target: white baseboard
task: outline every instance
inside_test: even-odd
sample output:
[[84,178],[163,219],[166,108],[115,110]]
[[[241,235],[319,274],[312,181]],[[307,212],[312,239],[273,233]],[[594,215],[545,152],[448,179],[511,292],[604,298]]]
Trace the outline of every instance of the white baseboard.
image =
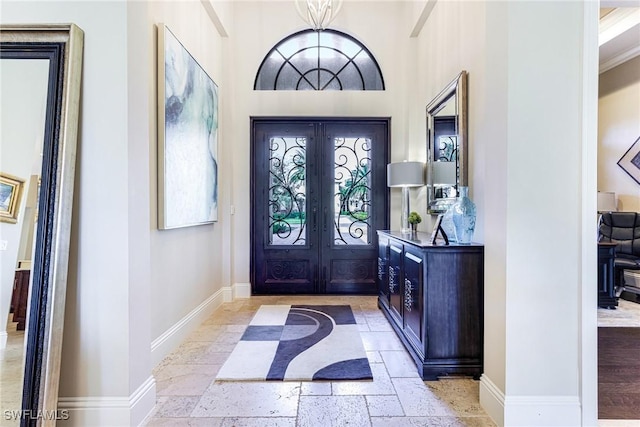
[[240,299],[244,299],[252,297],[251,296],[251,284],[249,283],[234,283],[233,286],[233,292],[234,298]]
[[128,397],[84,397],[60,398],[58,402],[58,412],[65,411],[67,420],[57,420],[57,425],[63,427],[140,426],[153,409],[156,401],[156,394],[155,379],[151,376]]
[[8,336],[7,332],[5,331],[0,331],[0,349],[5,349],[6,347]]
[[186,337],[209,317],[224,302],[228,302],[232,301],[232,291],[231,287],[226,287],[219,290],[203,302],[180,320],[151,343],[151,354],[153,367],[155,366],[181,343]]
[[483,408],[498,426],[526,426],[547,427],[576,426],[581,425],[581,408],[579,396],[513,396],[505,395],[484,373],[480,380],[480,403]]
[[479,392],[480,404],[485,411],[493,420],[498,426],[504,426],[504,407],[505,397],[503,392],[484,374],[482,374],[480,380]]
[[225,287],[221,289],[222,293],[222,301],[226,303],[227,302],[232,302],[233,300],[233,288],[231,287]]
[[581,407],[579,397],[577,396],[506,396],[505,405],[505,425],[512,426],[529,426],[544,427],[577,426],[581,425]]

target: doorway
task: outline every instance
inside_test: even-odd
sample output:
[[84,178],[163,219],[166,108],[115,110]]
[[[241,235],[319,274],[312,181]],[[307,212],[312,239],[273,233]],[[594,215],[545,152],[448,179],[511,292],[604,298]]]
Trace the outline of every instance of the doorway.
[[389,228],[389,193],[386,184],[386,165],[389,159],[389,119],[369,119],[251,118],[251,281],[253,294],[376,294],[377,242],[376,230]]

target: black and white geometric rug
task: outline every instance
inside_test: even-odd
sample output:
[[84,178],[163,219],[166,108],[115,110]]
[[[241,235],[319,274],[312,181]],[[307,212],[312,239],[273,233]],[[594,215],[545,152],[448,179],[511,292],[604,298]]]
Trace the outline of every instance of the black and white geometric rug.
[[277,380],[298,381],[321,380],[351,380],[372,379],[372,373],[354,316],[350,306],[346,305],[262,305],[257,312],[229,357],[218,373],[216,380],[240,381],[255,380]]

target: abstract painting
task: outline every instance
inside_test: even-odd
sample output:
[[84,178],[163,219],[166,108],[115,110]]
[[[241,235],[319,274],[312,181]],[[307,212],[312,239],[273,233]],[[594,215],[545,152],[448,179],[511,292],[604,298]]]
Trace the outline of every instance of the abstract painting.
[[640,136],[631,146],[618,162],[618,165],[638,183],[640,184]]
[[169,29],[164,24],[158,24],[158,198],[159,202],[158,217],[158,229],[169,229],[211,223],[217,220],[218,190],[218,171],[217,156],[218,134],[218,89],[215,83]]
[[20,204],[21,197],[24,181],[16,177],[4,173],[0,173],[0,222],[16,223],[17,221],[18,208]]

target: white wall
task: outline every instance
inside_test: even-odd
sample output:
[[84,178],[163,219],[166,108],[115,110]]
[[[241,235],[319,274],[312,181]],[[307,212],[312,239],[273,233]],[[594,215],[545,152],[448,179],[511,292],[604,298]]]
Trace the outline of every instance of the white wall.
[[48,73],[48,60],[27,60],[3,59],[0,63],[0,91],[2,95],[0,109],[0,171],[23,180],[22,194],[18,208],[18,223],[0,222],[0,240],[7,241],[7,249],[0,252],[0,348],[4,348],[7,337],[6,332],[15,271],[17,264],[22,232],[26,209],[25,209],[33,165],[40,160],[39,152],[44,136],[44,123],[46,104]]
[[[392,160],[425,160],[424,109],[429,100],[464,68],[469,72],[470,167],[471,195],[479,209],[476,239],[485,243],[485,350],[484,404],[493,417],[508,424],[579,425],[579,381],[594,382],[594,378],[579,378],[579,287],[596,285],[589,277],[581,278],[581,179],[582,3],[569,2],[438,2],[418,39],[408,39],[418,10],[411,2],[371,2],[347,2],[333,25],[364,42],[380,63],[387,87],[385,92],[254,92],[251,87],[261,59],[277,41],[304,27],[290,2],[237,2],[222,15],[230,38],[221,40],[199,10],[201,2],[42,2],[3,2],[2,22],[75,22],[86,32],[80,139],[61,387],[62,406],[80,409],[74,425],[112,425],[137,419],[130,407],[139,394],[155,397],[149,377],[153,363],[149,349],[154,341],[224,286],[249,282],[249,116],[376,116],[392,118]],[[156,230],[154,22],[167,23],[221,87],[221,220],[215,225],[160,232]],[[392,191],[392,227],[397,226],[398,193]],[[418,191],[413,196],[421,211],[427,209]],[[362,19],[360,7],[367,7],[367,19]],[[230,205],[235,205],[235,216],[228,215]]]
[[[67,425],[137,425],[155,403],[155,388],[151,370],[156,362],[151,355],[152,343],[180,322],[203,302],[229,284],[228,251],[222,247],[222,235],[228,220],[228,183],[224,148],[219,154],[221,188],[219,222],[211,225],[162,232],[157,230],[156,193],[156,23],[165,22],[225,92],[222,76],[222,41],[199,0],[176,2],[59,2],[2,2],[2,22],[27,23],[74,22],[85,32],[79,142],[60,391],[60,408],[74,411]],[[158,346],[154,358],[162,358],[172,347]],[[195,325],[184,323],[176,342]]]
[[631,178],[617,163],[630,147],[640,136],[640,57],[637,57],[600,75],[599,96],[598,139],[598,191],[614,191],[618,200],[618,210],[640,212],[640,184]]
[[[2,22],[73,22],[85,31],[80,121],[68,285],[60,385],[60,408],[73,410],[70,425],[127,424],[130,420],[130,397],[142,382],[130,380],[137,375],[150,377],[151,365],[131,376],[132,359],[130,342],[144,342],[145,336],[131,336],[136,330],[131,327],[130,307],[136,304],[143,313],[148,301],[130,300],[131,270],[140,266],[132,264],[130,227],[139,226],[134,217],[130,220],[129,185],[136,177],[130,176],[127,62],[127,4],[122,2],[3,2]],[[135,286],[148,287],[148,281],[136,282]],[[103,407],[109,407],[111,414],[102,413]],[[150,319],[146,316],[146,329]]]
[[[229,91],[223,78],[222,39],[200,2],[150,2],[146,31],[154,31],[148,41],[153,42],[157,39],[154,26],[161,22],[165,24],[218,85],[220,105],[219,112],[220,133],[219,137],[218,168],[219,196],[218,213],[219,221],[212,225],[160,231],[156,229],[157,219],[157,162],[157,147],[155,143],[157,132],[156,110],[150,110],[145,122],[150,124],[151,143],[146,154],[151,160],[150,170],[151,228],[150,232],[152,300],[152,338],[156,339],[204,301],[223,287],[232,284],[228,282],[228,251],[223,244],[223,234],[229,220],[228,198],[229,164],[227,147],[233,144],[224,134],[223,109],[229,108],[231,104],[224,105],[228,98]],[[140,78],[146,85],[149,106],[155,106],[157,101],[156,92],[157,80],[155,74],[157,56],[152,42],[146,46],[146,57],[141,65],[144,71]]]
[[[232,230],[233,252],[233,281],[237,283],[249,283],[250,159],[250,116],[352,116],[391,117],[391,160],[424,160],[424,150],[420,153],[409,152],[408,110],[410,95],[416,84],[409,33],[411,27],[410,2],[389,2],[345,3],[331,27],[354,36],[365,44],[377,60],[382,71],[386,86],[386,91],[302,91],[253,91],[253,85],[258,68],[264,57],[277,42],[295,32],[306,28],[291,2],[247,2],[235,2],[233,28],[229,38],[228,75],[231,86],[227,93],[226,119],[224,124],[229,136],[226,143],[233,147],[233,178],[232,201],[236,212]],[[399,191],[392,191],[392,204],[399,210]],[[362,20],[362,6],[367,8],[367,18]],[[392,211],[392,225],[398,221]]]
[[[581,425],[581,404],[590,405],[593,401],[581,402],[581,381],[595,387],[595,370],[589,378],[581,378],[581,324],[582,288],[595,289],[594,281],[582,277],[583,263],[582,231],[583,191],[582,171],[583,159],[583,41],[584,5],[573,2],[438,2],[419,37],[420,72],[428,77],[422,88],[432,96],[461,69],[469,70],[469,135],[471,196],[478,206],[476,239],[485,243],[485,371],[481,383],[481,403],[499,425]],[[594,336],[596,327],[591,324],[586,341]]]

